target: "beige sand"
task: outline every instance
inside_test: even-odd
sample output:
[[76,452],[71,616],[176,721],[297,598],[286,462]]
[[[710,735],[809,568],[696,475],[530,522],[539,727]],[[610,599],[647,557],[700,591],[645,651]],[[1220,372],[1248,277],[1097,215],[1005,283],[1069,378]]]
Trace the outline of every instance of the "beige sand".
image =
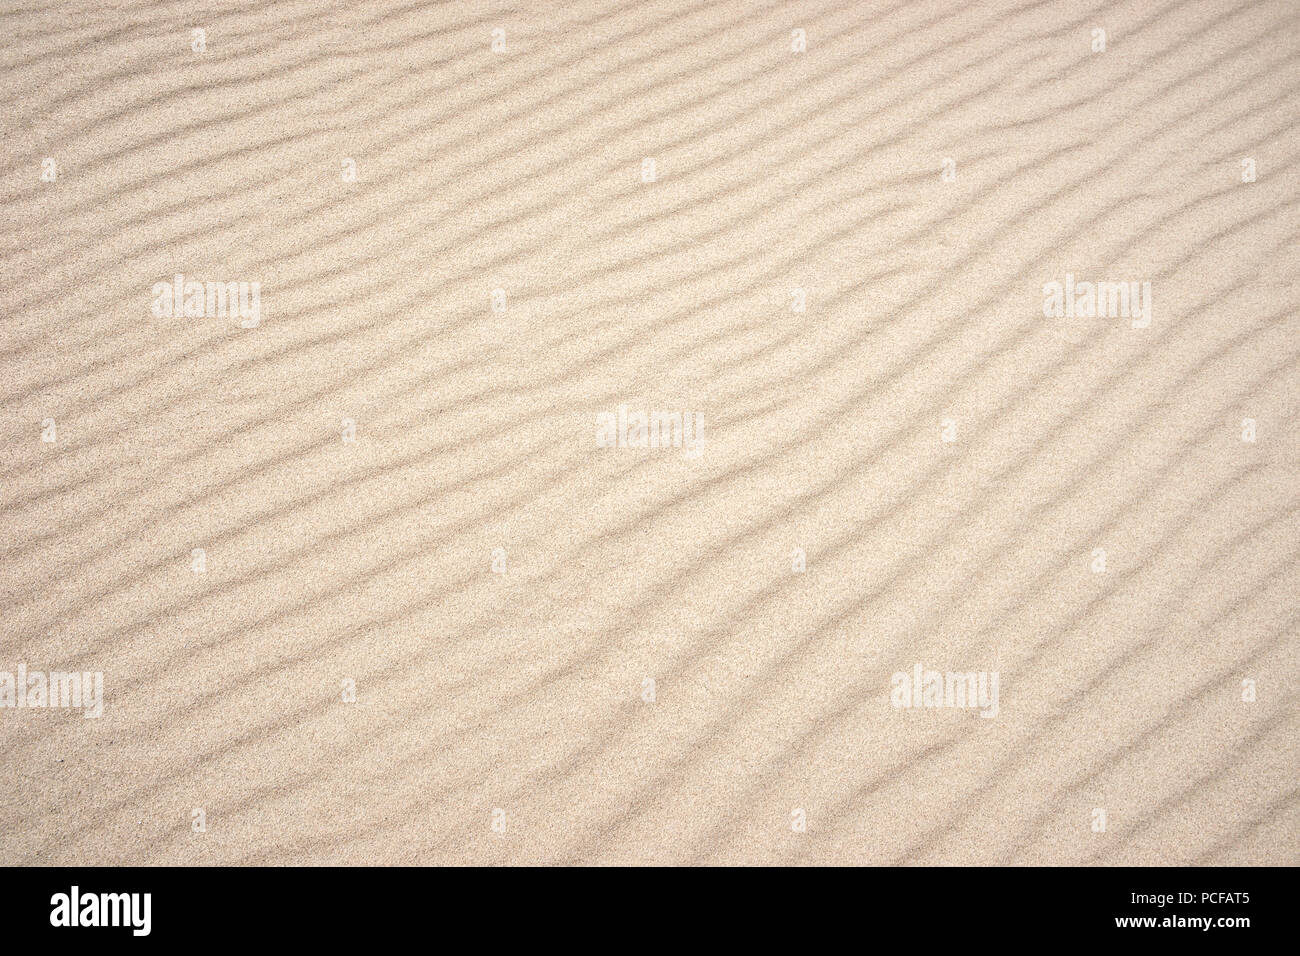
[[[293,2],[19,3],[0,12],[4,104],[0,490],[1,670],[102,672],[102,717],[67,708],[0,707],[0,863],[1300,863],[1296,540],[1300,9],[1290,0],[1231,0],[559,3]],[[996,717],[971,707],[899,707],[891,676],[916,667],[999,677]],[[1044,314],[1044,285],[1074,280],[1151,283],[1151,318]],[[597,417],[620,407],[701,416],[697,448],[598,447]],[[157,283],[188,280],[259,283],[257,327],[233,315],[154,315]]]

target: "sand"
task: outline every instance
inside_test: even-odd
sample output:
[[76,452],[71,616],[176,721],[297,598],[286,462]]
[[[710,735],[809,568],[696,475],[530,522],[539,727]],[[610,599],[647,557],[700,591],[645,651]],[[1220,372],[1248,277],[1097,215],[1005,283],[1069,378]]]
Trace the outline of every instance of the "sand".
[[[1290,0],[520,3],[190,2],[20,3],[0,11],[3,96],[0,378],[0,864],[1294,864],[1300,861],[1297,572],[1300,138],[1296,132],[1300,12]],[[32,696],[53,671],[86,673],[82,705]]]

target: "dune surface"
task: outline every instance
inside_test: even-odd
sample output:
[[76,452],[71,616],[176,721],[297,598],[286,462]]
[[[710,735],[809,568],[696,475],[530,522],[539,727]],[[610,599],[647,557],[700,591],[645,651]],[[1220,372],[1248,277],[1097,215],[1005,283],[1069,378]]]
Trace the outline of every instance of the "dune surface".
[[1300,10],[1292,0],[1027,0],[430,2],[426,0],[14,3],[0,10],[0,315],[0,864],[1298,864],[1300,388]]

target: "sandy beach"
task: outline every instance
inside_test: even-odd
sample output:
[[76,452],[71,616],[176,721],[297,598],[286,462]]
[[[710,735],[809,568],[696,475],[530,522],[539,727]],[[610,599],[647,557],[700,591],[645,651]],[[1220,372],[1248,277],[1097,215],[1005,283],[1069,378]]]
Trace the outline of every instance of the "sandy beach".
[[430,2],[426,0],[16,3],[0,9],[0,209],[0,864],[1265,865],[1300,863],[1300,564],[1300,8],[1291,0],[1021,0]]

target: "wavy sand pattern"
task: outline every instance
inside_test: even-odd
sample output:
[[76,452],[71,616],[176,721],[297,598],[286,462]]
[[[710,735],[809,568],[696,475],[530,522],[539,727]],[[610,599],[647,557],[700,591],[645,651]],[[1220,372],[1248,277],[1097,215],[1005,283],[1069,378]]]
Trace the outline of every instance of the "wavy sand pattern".
[[[744,2],[156,2],[44,4],[21,0],[0,11],[3,96],[0,381],[0,673],[0,845],[0,863],[1300,863],[1297,558],[1300,332],[1300,10],[1292,0]],[[18,667],[103,673],[102,717],[36,703]],[[998,677],[996,706],[903,706],[916,669]],[[636,448],[635,411],[683,413],[702,428],[696,447]],[[1085,281],[1150,283],[1145,315],[1087,315]],[[185,295],[168,316],[172,276],[245,285],[245,314]],[[1070,275],[1069,314],[1047,315],[1045,287]]]

